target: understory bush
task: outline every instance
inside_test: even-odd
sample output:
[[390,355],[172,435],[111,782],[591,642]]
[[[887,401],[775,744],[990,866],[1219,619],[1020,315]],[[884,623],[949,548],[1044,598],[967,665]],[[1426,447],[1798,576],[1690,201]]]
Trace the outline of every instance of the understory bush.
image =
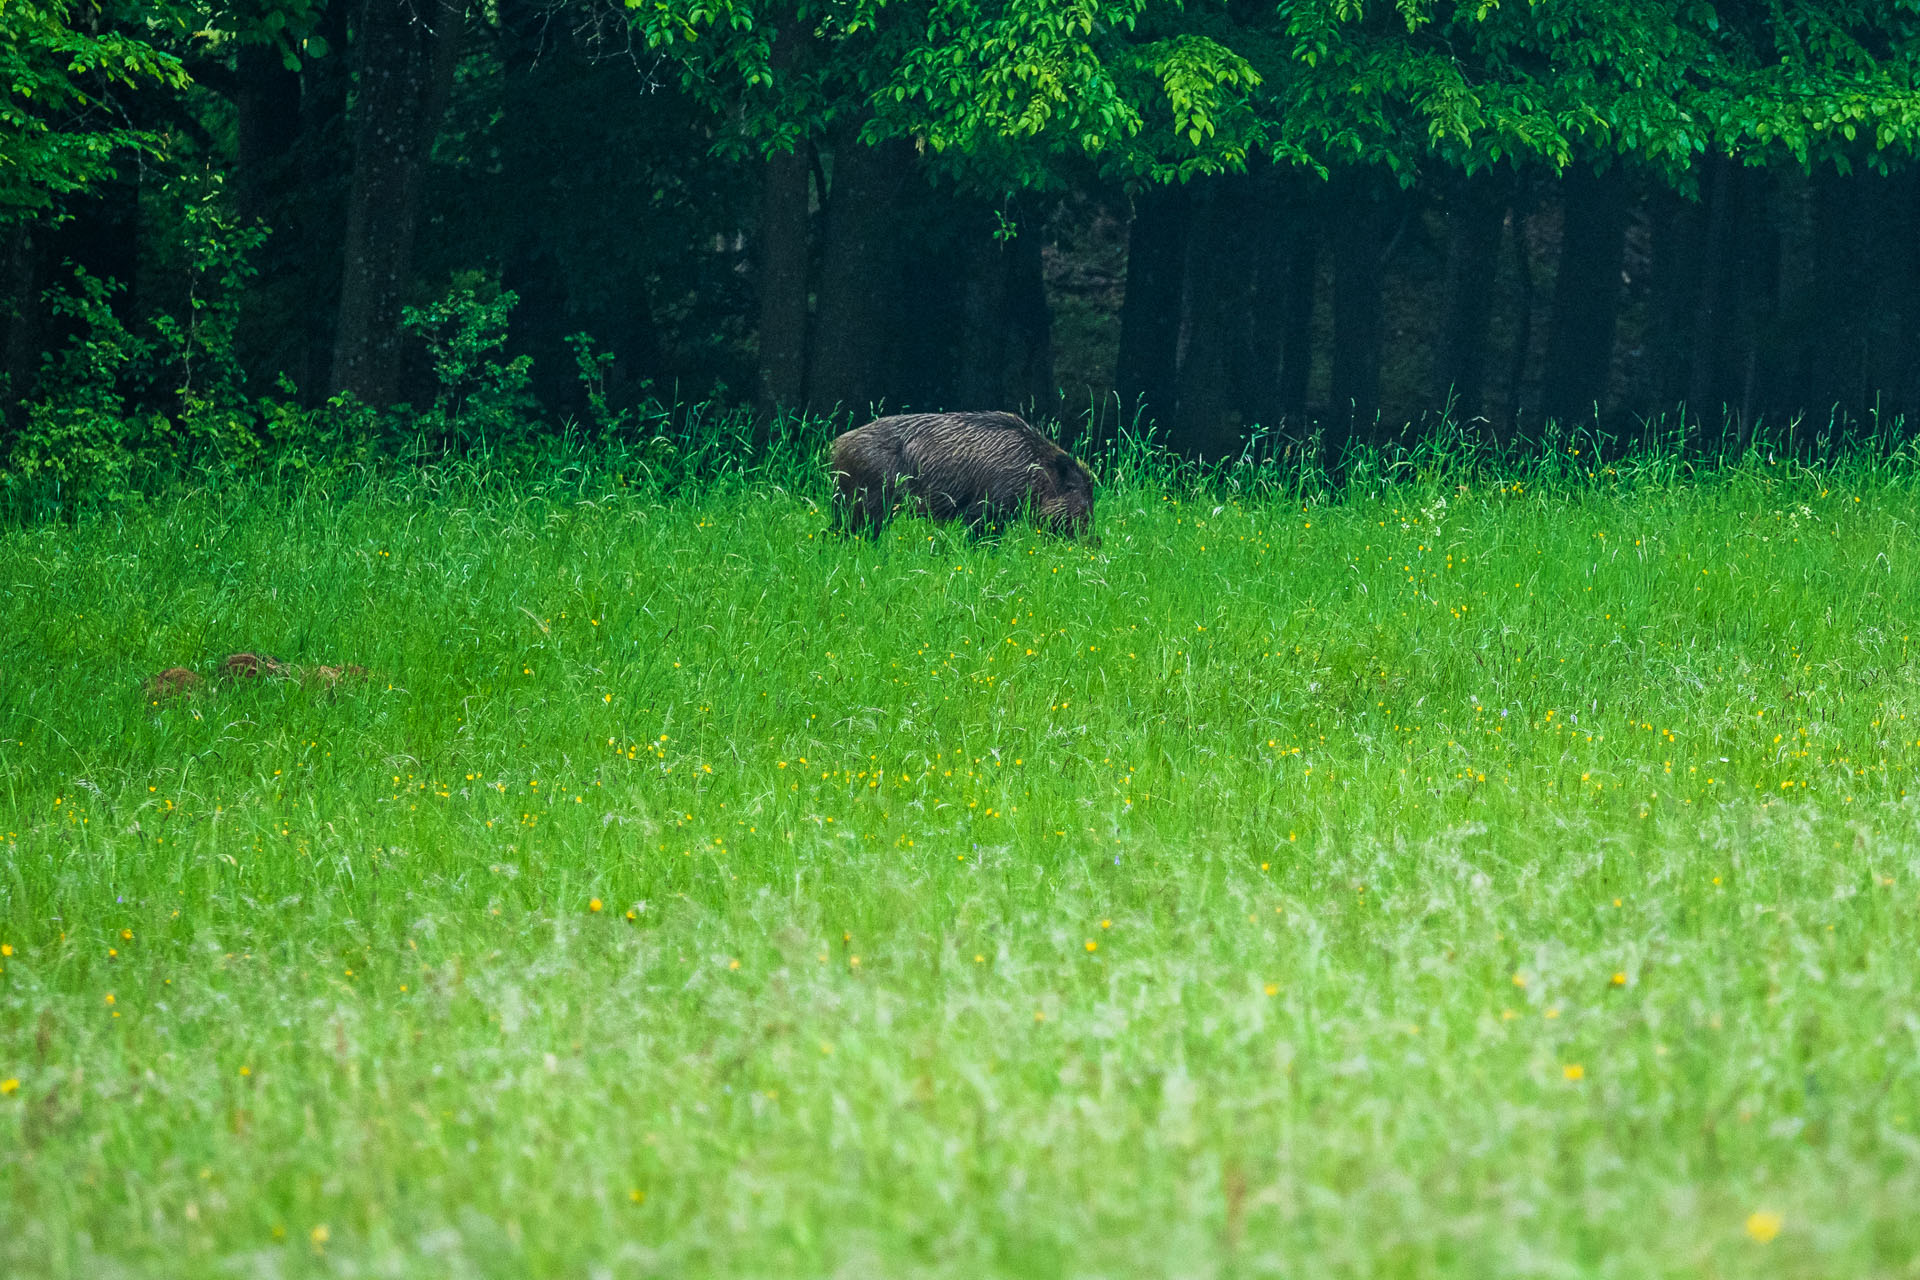
[[[481,272],[458,273],[441,299],[403,311],[402,327],[419,342],[433,389],[426,405],[369,406],[344,393],[314,402],[283,373],[268,391],[248,387],[238,354],[241,302],[256,273],[250,261],[265,233],[236,224],[215,193],[188,206],[181,229],[189,286],[182,308],[131,323],[114,306],[126,286],[74,266],[70,278],[45,295],[50,314],[70,336],[44,356],[35,396],[0,435],[0,495],[16,510],[65,513],[152,493],[184,477],[200,482],[261,473],[332,484],[381,468],[479,464],[489,469],[560,464],[591,441],[614,452],[636,481],[674,485],[752,440],[751,420],[740,411],[706,405],[675,409],[648,403],[615,406],[606,391],[607,358],[582,334],[572,339],[590,412],[588,423],[543,421],[530,387],[531,358],[506,354],[507,320],[518,298]],[[689,451],[676,438],[701,441]]]

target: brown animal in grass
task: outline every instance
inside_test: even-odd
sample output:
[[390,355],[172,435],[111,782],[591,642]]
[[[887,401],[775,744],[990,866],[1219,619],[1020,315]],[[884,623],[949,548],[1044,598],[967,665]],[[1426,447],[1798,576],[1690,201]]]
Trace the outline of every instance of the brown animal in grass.
[[1093,477],[1083,465],[1016,415],[994,411],[885,416],[838,436],[831,445],[837,527],[857,533],[877,533],[898,507],[939,521],[962,520],[977,530],[1029,512],[1044,527],[1061,534],[1082,535],[1091,527]]
[[264,676],[281,676],[289,673],[287,667],[269,656],[250,652],[241,652],[230,655],[221,663],[220,674],[230,680],[239,681]]
[[147,683],[147,691],[151,701],[160,701],[194,692],[203,682],[202,677],[190,669],[174,666],[156,674]]
[[343,683],[355,683],[366,680],[368,674],[364,668],[353,664],[341,666],[322,665],[311,669],[305,675],[309,681],[326,689],[332,689]]

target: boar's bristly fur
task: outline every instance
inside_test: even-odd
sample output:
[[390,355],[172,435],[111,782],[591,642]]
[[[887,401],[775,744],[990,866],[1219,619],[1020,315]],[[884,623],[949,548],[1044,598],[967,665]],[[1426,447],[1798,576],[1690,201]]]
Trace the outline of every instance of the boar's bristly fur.
[[994,411],[885,416],[838,436],[831,446],[837,524],[856,533],[877,533],[897,508],[940,521],[961,520],[978,529],[1029,513],[1044,527],[1063,534],[1084,534],[1091,525],[1093,476],[1079,462],[1016,415]]

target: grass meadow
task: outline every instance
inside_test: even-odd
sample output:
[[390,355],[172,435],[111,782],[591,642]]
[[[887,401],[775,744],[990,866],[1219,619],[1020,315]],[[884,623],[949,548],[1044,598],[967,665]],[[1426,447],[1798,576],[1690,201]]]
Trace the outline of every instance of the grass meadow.
[[[1125,1277],[1912,1276],[1920,1259],[1920,573],[1915,468],[1844,463],[1816,472],[1756,455],[1710,468],[1545,466],[1354,480],[1337,494],[1113,468],[1098,501],[1099,547],[1018,531],[980,542],[909,520],[872,543],[826,537],[823,490],[743,477],[683,495],[586,466],[545,482],[421,472],[329,492],[261,483],[193,490],[64,523],[15,523],[0,531],[0,1264],[5,1276]],[[369,671],[358,686],[267,679],[156,702],[143,681],[239,650]]]

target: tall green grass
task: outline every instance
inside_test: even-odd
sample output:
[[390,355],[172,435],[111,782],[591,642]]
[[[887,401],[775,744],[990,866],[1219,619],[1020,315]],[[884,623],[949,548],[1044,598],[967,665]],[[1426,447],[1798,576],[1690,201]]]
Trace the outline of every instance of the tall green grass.
[[[348,1275],[1896,1275],[1920,1265],[1920,865],[1915,471],[1897,444],[1818,469],[1760,440],[1725,458],[1566,440],[1525,460],[1461,446],[1368,453],[1331,478],[1277,448],[1198,476],[1125,439],[1087,448],[1101,477],[1099,548],[1017,530],[984,542],[908,520],[871,543],[829,537],[813,438],[796,426],[749,467],[580,445],[528,466],[230,480],[0,533],[0,1246],[0,1273],[27,1276]],[[370,671],[355,687],[268,680],[155,703],[145,677],[240,650]]]

